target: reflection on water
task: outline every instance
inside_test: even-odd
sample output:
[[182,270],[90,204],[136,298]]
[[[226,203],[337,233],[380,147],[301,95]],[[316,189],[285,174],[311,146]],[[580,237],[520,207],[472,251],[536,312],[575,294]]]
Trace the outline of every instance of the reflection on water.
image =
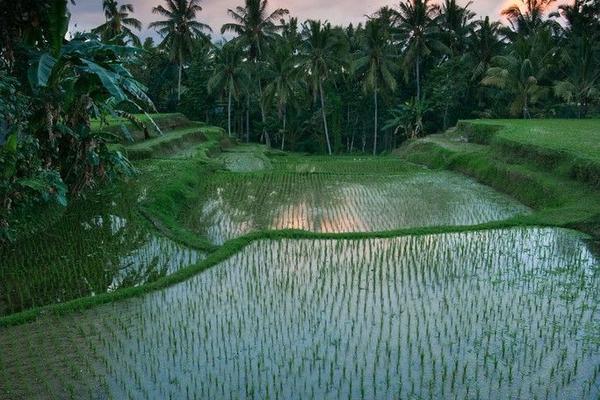
[[156,236],[139,224],[131,223],[127,218],[110,213],[86,215],[87,211],[68,215],[48,230],[9,246],[0,247],[0,316],[43,305],[68,301],[77,298],[115,290],[122,287],[137,286],[154,280],[195,263],[204,257],[202,253],[184,247],[166,238]]
[[505,219],[530,211],[512,199],[462,176],[446,172],[433,172],[422,171],[394,176],[350,176],[311,174],[281,174],[247,177],[224,174],[216,178],[210,185],[209,196],[198,207],[193,228],[206,235],[217,245],[256,229],[300,229],[319,232],[357,232],[380,231],[412,227],[461,225],[471,225]]
[[63,317],[46,318],[35,323],[0,331],[0,349],[5,365],[0,371],[0,393],[11,393],[22,398],[51,397],[101,398],[298,399],[431,399],[596,399],[600,394],[600,347],[599,336],[600,264],[577,234],[565,230],[531,228],[383,239],[330,241],[300,240],[258,241],[219,265],[179,285],[146,296]]

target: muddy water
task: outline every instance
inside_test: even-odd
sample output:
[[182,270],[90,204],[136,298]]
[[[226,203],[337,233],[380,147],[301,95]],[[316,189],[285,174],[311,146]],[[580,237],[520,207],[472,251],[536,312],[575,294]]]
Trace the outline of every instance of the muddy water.
[[477,398],[500,399],[596,399],[600,394],[600,271],[599,262],[579,234],[562,229],[518,229],[386,239],[329,241],[291,240],[256,242],[223,263],[177,286],[146,296],[59,318],[47,317],[29,325],[0,330],[0,398],[77,398],[304,399]]

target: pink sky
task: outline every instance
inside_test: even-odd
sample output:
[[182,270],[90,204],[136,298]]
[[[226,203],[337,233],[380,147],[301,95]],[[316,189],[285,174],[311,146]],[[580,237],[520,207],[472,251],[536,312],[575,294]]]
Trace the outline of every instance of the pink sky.
[[[292,16],[296,16],[301,20],[310,19],[326,19],[335,24],[347,24],[351,22],[355,23],[364,20],[364,15],[372,13],[383,5],[397,5],[398,0],[391,1],[387,0],[346,0],[340,1],[328,0],[270,0],[270,5],[272,9],[279,7],[288,8]],[[77,24],[77,30],[87,30],[102,23],[104,19],[101,8],[102,0],[78,0],[72,10],[73,16],[72,23]],[[226,10],[242,4],[244,0],[204,0],[202,4],[203,10],[198,17],[201,21],[210,25],[217,34],[222,24],[228,21]],[[160,4],[160,0],[122,0],[120,1],[133,4],[135,8],[135,16],[143,22],[145,26],[141,36],[146,37],[149,33],[145,27],[150,22],[158,18],[150,12],[153,6]],[[474,0],[471,8],[481,16],[489,15],[493,18],[499,18],[500,10],[513,0]],[[464,0],[458,3],[466,4]]]

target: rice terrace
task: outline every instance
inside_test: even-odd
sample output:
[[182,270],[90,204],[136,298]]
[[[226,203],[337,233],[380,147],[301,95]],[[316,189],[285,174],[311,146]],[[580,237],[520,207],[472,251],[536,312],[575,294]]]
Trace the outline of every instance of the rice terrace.
[[0,0],[0,400],[57,399],[474,399],[600,400],[600,0],[516,0],[512,1],[400,0],[385,6],[354,0],[331,2],[240,0],[241,5],[219,0],[74,0]]

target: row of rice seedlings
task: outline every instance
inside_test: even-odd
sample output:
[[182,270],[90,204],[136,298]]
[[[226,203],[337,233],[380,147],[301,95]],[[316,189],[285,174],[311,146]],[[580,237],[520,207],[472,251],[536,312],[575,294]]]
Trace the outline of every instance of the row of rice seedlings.
[[216,244],[221,244],[231,239],[257,229],[300,229],[319,232],[356,232],[379,231],[413,227],[463,225],[470,225],[508,218],[529,211],[506,197],[468,179],[451,173],[429,172],[420,171],[399,176],[376,176],[284,173],[239,175],[226,173],[210,178],[204,191],[208,195],[191,214],[187,223]]
[[0,315],[9,314],[37,306],[66,301],[76,298],[114,290],[121,287],[139,285],[197,262],[203,255],[199,252],[187,249],[167,239],[154,236],[146,229],[113,214],[92,215],[83,219],[78,215],[63,219],[49,230],[12,245],[0,248]]
[[277,170],[301,173],[322,173],[345,174],[372,174],[376,175],[387,174],[403,174],[408,172],[423,171],[421,167],[406,162],[397,157],[383,158],[385,157],[337,157],[332,159],[331,157],[315,156],[310,157],[305,155],[298,157],[293,156],[281,157],[273,157],[274,166]]
[[[386,239],[330,241],[294,240],[258,241],[230,259],[184,283],[153,294],[62,318],[0,331],[0,354],[4,355],[4,373],[25,380],[31,391],[51,396],[64,390],[65,382],[38,383],[48,378],[27,376],[33,362],[46,366],[35,372],[52,377],[51,369],[62,371],[65,363],[97,369],[83,380],[89,387],[75,387],[81,394],[93,387],[109,398],[225,398],[328,399],[449,398],[545,399],[596,398],[600,395],[600,342],[585,340],[587,327],[597,325],[600,281],[598,262],[578,236],[569,231],[550,229],[515,229],[507,230]],[[69,352],[46,356],[46,349],[79,346],[80,358]],[[23,383],[13,379],[0,381],[0,393]],[[24,347],[31,330],[37,331],[52,326]],[[567,287],[568,297],[561,295]]]

